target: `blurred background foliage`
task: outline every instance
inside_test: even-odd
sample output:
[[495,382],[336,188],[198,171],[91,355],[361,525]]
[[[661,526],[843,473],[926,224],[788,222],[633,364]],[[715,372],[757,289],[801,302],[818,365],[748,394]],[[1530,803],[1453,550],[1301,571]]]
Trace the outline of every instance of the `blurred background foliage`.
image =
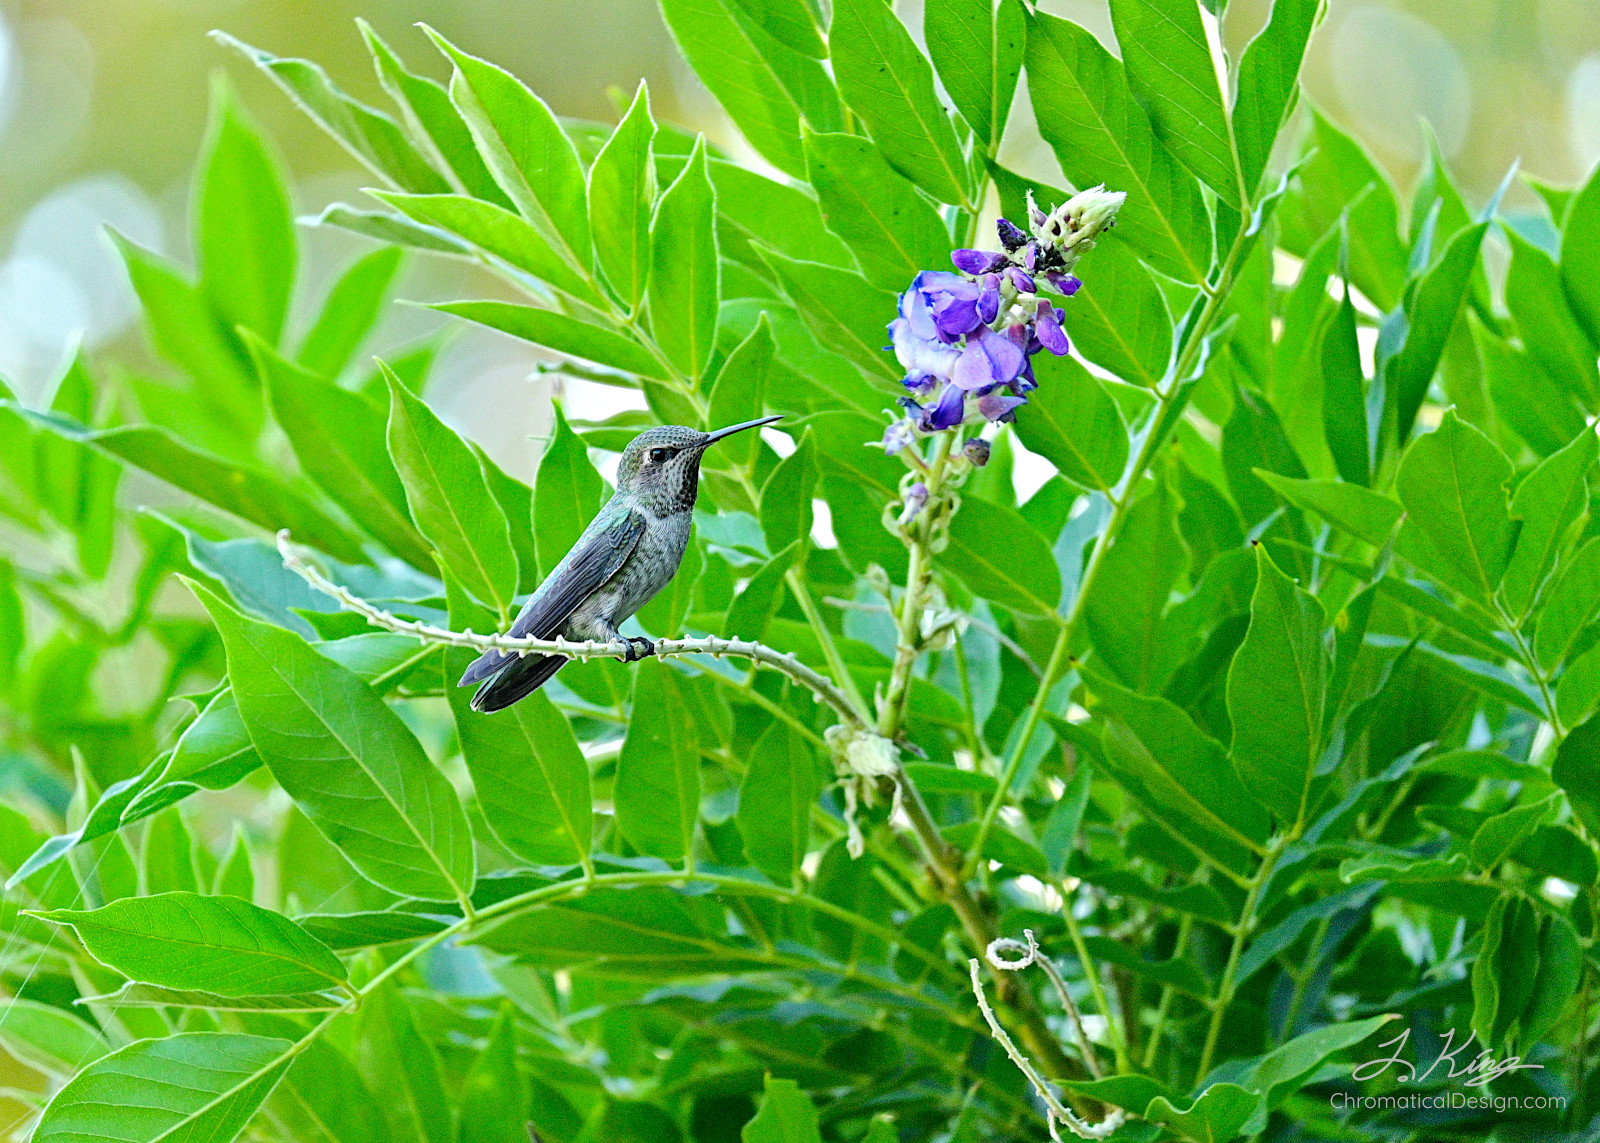
[[[369,179],[311,122],[205,35],[217,26],[279,55],[315,58],[359,99],[383,101],[352,19],[359,14],[398,49],[444,75],[413,23],[425,19],[466,50],[493,57],[539,90],[559,114],[615,121],[615,100],[644,77],[650,82],[659,120],[701,130],[740,158],[751,159],[717,105],[677,54],[652,0],[477,2],[166,0],[60,0],[0,5],[0,148],[7,172],[0,182],[0,369],[25,399],[41,397],[60,375],[66,347],[80,335],[92,349],[113,344],[120,361],[146,352],[124,273],[101,229],[109,223],[142,245],[184,259],[191,165],[203,135],[209,78],[220,69],[232,74],[245,105],[282,150],[292,172],[295,209],[311,215],[333,200],[355,201]],[[1600,7],[1591,0],[1335,0],[1312,42],[1302,79],[1317,105],[1367,146],[1403,191],[1414,183],[1424,154],[1422,119],[1432,124],[1454,177],[1474,209],[1487,199],[1514,159],[1541,181],[1573,185],[1600,156]],[[453,331],[432,375],[430,398],[513,475],[529,479],[548,428],[548,403],[526,390],[533,349],[490,332]],[[298,327],[309,324],[316,299],[362,243],[329,227],[305,232]],[[1001,160],[1015,170],[1059,186],[1055,161],[1024,113],[1014,116]],[[384,352],[444,326],[441,315],[393,306],[370,349]],[[445,259],[416,260],[397,296],[445,296],[451,275],[471,272]],[[1240,50],[1266,17],[1268,0],[1234,0],[1222,31],[1231,50]],[[1105,0],[1048,0],[1040,9],[1069,17],[1113,44]],[[577,416],[606,417],[629,395],[579,383],[569,395]],[[1535,206],[1533,192],[1519,184],[1507,198],[1508,211]],[[920,26],[920,0],[896,5],[913,30]]]

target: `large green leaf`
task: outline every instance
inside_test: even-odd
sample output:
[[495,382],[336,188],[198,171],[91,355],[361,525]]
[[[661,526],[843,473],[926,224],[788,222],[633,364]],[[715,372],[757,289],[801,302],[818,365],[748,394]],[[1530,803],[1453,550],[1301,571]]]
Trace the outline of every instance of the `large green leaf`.
[[1003,136],[1021,68],[1026,34],[1026,12],[1020,0],[943,0],[933,0],[924,8],[924,31],[929,52],[947,92],[980,140],[994,153]]
[[741,1129],[741,1143],[821,1143],[818,1115],[813,1103],[794,1081],[774,1078],[769,1074],[765,1079],[765,1093],[759,1112]]
[[1129,84],[1137,101],[1147,112],[1158,140],[1235,210],[1242,210],[1253,187],[1240,187],[1243,179],[1235,160],[1232,134],[1198,5],[1167,0],[1111,0],[1111,15]]
[[1028,614],[1048,615],[1054,612],[1061,599],[1061,584],[1058,570],[1048,545],[1015,509],[968,495],[950,521],[948,546],[934,557],[940,567],[959,578],[976,595]]
[[614,799],[619,830],[642,852],[670,861],[682,860],[692,849],[700,799],[700,758],[696,727],[681,697],[676,670],[657,660],[647,660],[636,667],[629,727],[617,765]]
[[755,865],[781,885],[791,883],[808,849],[811,816],[822,786],[819,767],[807,742],[789,725],[775,720],[753,748],[739,794],[738,820],[746,854]]
[[449,183],[424,159],[394,120],[348,96],[333,83],[320,66],[303,59],[279,58],[220,32],[212,32],[214,40],[241,53],[272,79],[297,105],[373,173],[407,191],[426,194],[446,191]]
[[1523,340],[1527,355],[1561,386],[1579,398],[1590,410],[1600,403],[1600,377],[1596,365],[1596,345],[1574,315],[1556,265],[1550,255],[1508,228],[1506,232],[1513,251],[1505,286],[1505,300]]
[[508,1143],[529,1131],[529,1091],[517,1063],[517,1035],[513,1006],[504,1002],[483,1050],[473,1061],[466,1075],[461,1098],[461,1119],[457,1136],[458,1143]]
[[799,139],[802,118],[818,131],[841,130],[842,117],[838,94],[821,64],[768,34],[743,12],[745,5],[734,0],[662,0],[662,14],[679,47],[705,85],[716,96],[752,147],[777,168],[796,178],[804,178],[805,162]]
[[342,388],[297,367],[260,341],[250,342],[276,420],[289,439],[302,468],[351,518],[411,565],[432,573],[434,564],[429,545],[413,524],[407,510],[405,489],[388,453],[384,410],[365,396]]
[[1559,746],[1550,775],[1565,791],[1574,814],[1592,837],[1600,835],[1600,716],[1596,716],[1571,731]]
[[1365,486],[1370,482],[1370,451],[1365,404],[1365,380],[1362,368],[1353,300],[1346,286],[1339,309],[1323,329],[1317,359],[1323,378],[1322,407],[1322,435],[1340,478],[1345,482]]
[[1172,353],[1172,323],[1161,293],[1152,276],[1122,243],[1115,238],[1099,245],[1083,287],[1063,305],[1064,325],[1076,349],[1091,361],[1132,384],[1153,388],[1163,379]]
[[413,1009],[403,992],[391,984],[368,993],[357,1015],[361,1051],[358,1061],[369,1090],[383,1091],[391,1120],[409,1143],[454,1143],[451,1105],[441,1079],[439,1058],[431,1042],[420,1033]]
[[434,900],[460,899],[469,891],[475,875],[475,860],[467,820],[451,786],[432,764],[402,719],[353,673],[323,657],[289,631],[244,618],[203,587],[192,587],[222,633],[235,697],[255,747],[287,794],[364,876],[396,893]]
[[93,911],[61,909],[37,913],[43,919],[71,925],[90,954],[134,980],[174,989],[201,989],[221,995],[244,996],[314,992],[345,983],[345,968],[328,948],[286,917],[230,896],[200,896],[191,892],[169,892],[116,901]]
[[1600,272],[1600,170],[1591,172],[1585,184],[1573,197],[1562,226],[1560,278],[1568,303],[1593,342],[1600,343],[1600,302],[1594,297],[1593,284]]
[[584,440],[572,431],[561,408],[556,406],[552,437],[541,458],[534,489],[532,527],[542,576],[547,576],[573,547],[601,507],[604,491],[602,478],[589,459]]
[[1131,508],[1121,531],[1103,559],[1101,568],[1082,605],[1085,624],[1099,661],[1126,685],[1140,691],[1157,686],[1169,665],[1162,662],[1160,627],[1172,590],[1189,562],[1176,523],[1171,494],[1163,485],[1148,493]]
[[1236,99],[1232,111],[1232,125],[1246,192],[1255,194],[1282,124],[1297,102],[1299,69],[1321,6],[1320,0],[1275,0],[1267,25],[1246,47],[1239,65]]
[[1408,296],[1405,308],[1406,325],[1403,346],[1385,364],[1383,374],[1396,402],[1399,440],[1407,439],[1439,363],[1459,310],[1469,293],[1481,245],[1488,226],[1486,221],[1467,228],[1454,236],[1439,259]]
[[1306,798],[1322,747],[1325,699],[1331,663],[1325,635],[1326,621],[1321,604],[1276,568],[1263,546],[1257,548],[1257,575],[1249,629],[1229,669],[1227,689],[1228,707],[1234,730],[1232,749],[1234,766],[1253,795],[1287,824],[1301,823],[1308,808]]
[[914,186],[885,160],[882,153],[870,140],[847,134],[819,134],[806,130],[804,140],[809,180],[816,192],[826,225],[849,246],[870,283],[890,291],[904,290],[920,271],[947,266],[951,245],[949,233],[937,210]]
[[112,1049],[95,1027],[61,1008],[35,1000],[12,998],[0,1010],[0,1044],[6,1052],[28,1066],[51,1076],[66,1079],[108,1053]]
[[715,222],[715,191],[710,180],[703,138],[676,180],[662,194],[650,226],[651,268],[648,290],[651,324],[656,342],[682,373],[697,380],[705,373],[715,346],[721,285]]
[[813,522],[812,501],[818,478],[815,454],[814,434],[809,430],[801,436],[800,443],[792,453],[778,464],[762,486],[760,497],[760,520],[768,551],[779,551],[798,541],[804,543],[809,539]]
[[499,301],[473,301],[433,303],[433,308],[506,333],[532,343],[570,356],[641,376],[665,380],[668,370],[636,340],[606,328],[553,310]]
[[1087,29],[1058,17],[1037,12],[1029,21],[1026,59],[1030,88],[1042,136],[1054,149],[1066,176],[1080,188],[1102,183],[1129,195],[1118,217],[1120,231],[1156,268],[1187,283],[1200,283],[1210,268],[1210,226],[1199,186],[1157,142],[1147,118],[1129,91],[1121,63],[1104,49]]
[[1120,410],[1102,382],[1071,357],[1044,368],[1036,361],[1035,368],[1043,373],[1041,388],[1029,394],[1029,403],[1013,428],[1024,446],[1048,459],[1065,478],[1084,488],[1110,490],[1120,481],[1128,458],[1128,436]]
[[1314,513],[1369,544],[1380,548],[1387,543],[1402,515],[1402,507],[1394,501],[1358,484],[1325,480],[1298,480],[1257,468],[1254,474],[1291,504]]
[[1419,528],[1443,561],[1469,585],[1482,602],[1490,599],[1505,573],[1517,539],[1518,527],[1511,517],[1504,485],[1512,476],[1512,466],[1489,439],[1450,410],[1446,412],[1437,430],[1414,441],[1403,457],[1396,480],[1396,490],[1409,515],[1405,529]]
[[306,369],[329,379],[339,377],[383,314],[388,290],[400,269],[405,252],[398,247],[386,247],[372,252],[354,261],[329,290],[315,323],[302,341],[295,360]]
[[31,1137],[38,1142],[72,1143],[95,1139],[113,1139],[134,1143],[226,1143],[238,1135],[279,1080],[291,1060],[289,1040],[235,1034],[198,1032],[136,1042],[91,1064],[54,1096]]
[[834,75],[844,100],[861,119],[890,164],[941,202],[964,203],[969,195],[966,162],[953,128],[935,93],[933,69],[891,7],[878,0],[836,0],[828,37]]
[[898,382],[903,374],[885,350],[887,320],[895,314],[896,301],[894,293],[876,288],[858,273],[837,267],[793,259],[760,245],[755,248],[773,272],[783,290],[793,301],[805,323],[821,345],[846,358],[869,376],[879,381]]
[[211,120],[199,175],[196,236],[201,285],[224,326],[249,328],[270,344],[277,344],[282,333],[295,277],[296,246],[292,213],[282,171],[254,126],[246,119],[224,81],[213,86]]
[[644,296],[650,269],[650,222],[656,194],[655,171],[651,144],[657,129],[650,113],[648,89],[642,80],[631,106],[594,161],[589,174],[591,224],[598,261],[612,287],[626,307],[633,310]]
[[1588,481],[1600,452],[1600,439],[1593,430],[1586,429],[1569,444],[1544,461],[1519,483],[1511,501],[1511,518],[1522,523],[1504,581],[1505,594],[1514,614],[1524,614],[1550,571],[1573,523],[1589,509]]
[[463,52],[425,25],[424,29],[455,67],[448,90],[491,173],[524,218],[567,261],[585,273],[592,263],[586,180],[575,149],[547,104],[505,69]]
[[385,1106],[380,1104],[344,1053],[324,1039],[313,1040],[300,1052],[264,1107],[264,1116],[283,1137],[320,1143],[387,1143]]
[[494,497],[469,446],[418,397],[412,394],[385,365],[390,401],[387,431],[388,449],[404,487],[412,519],[433,548],[443,566],[478,600],[491,606],[504,618],[517,589],[518,567],[505,515]]

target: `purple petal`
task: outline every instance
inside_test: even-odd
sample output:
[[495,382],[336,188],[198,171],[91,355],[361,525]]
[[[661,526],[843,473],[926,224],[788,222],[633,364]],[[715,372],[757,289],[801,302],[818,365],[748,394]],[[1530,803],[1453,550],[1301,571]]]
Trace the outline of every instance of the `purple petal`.
[[950,254],[953,264],[963,272],[976,276],[993,272],[1006,264],[1006,257],[1002,253],[972,249],[957,249]]
[[1030,294],[1036,293],[1036,285],[1032,277],[1019,267],[1011,266],[1004,271],[1005,276],[1019,293]]
[[1015,251],[1028,243],[1028,236],[1025,232],[1003,217],[996,220],[997,229],[1000,240],[1007,251]]
[[942,379],[949,377],[960,351],[938,339],[936,328],[926,337],[916,336],[913,322],[901,317],[888,325],[897,360],[907,371],[907,381],[924,374]]
[[1071,274],[1064,274],[1058,271],[1050,271],[1046,276],[1051,288],[1068,297],[1073,296],[1082,285],[1081,281]]
[[945,430],[955,426],[962,421],[965,411],[965,394],[954,383],[946,386],[937,403],[931,408],[924,411],[923,418],[919,426],[924,432]]
[[993,322],[998,313],[1000,304],[999,279],[997,275],[987,273],[981,280],[983,290],[977,303],[977,313],[980,321],[986,325]]
[[1038,246],[1037,242],[1029,242],[1026,247],[1023,265],[1027,271],[1032,271],[1036,265],[1038,254]]
[[[933,339],[936,335],[936,328],[925,297],[921,290],[914,285],[901,294],[899,306],[900,319],[904,322],[910,336],[923,339]],[[892,323],[889,330],[893,333],[894,327]]]
[[1021,348],[1008,337],[997,334],[982,326],[977,333],[969,338],[952,372],[952,379],[956,385],[967,391],[978,391],[995,385],[1008,383],[1018,375],[1024,364],[1025,356]]
[[1014,409],[1026,403],[1025,398],[1009,396],[996,392],[978,398],[978,410],[985,419],[993,422],[1004,421],[1011,421],[1015,419]]
[[1042,346],[1056,356],[1066,355],[1070,347],[1069,340],[1060,322],[1065,313],[1053,307],[1047,302],[1041,301],[1038,308],[1038,315],[1035,325],[1035,333]]

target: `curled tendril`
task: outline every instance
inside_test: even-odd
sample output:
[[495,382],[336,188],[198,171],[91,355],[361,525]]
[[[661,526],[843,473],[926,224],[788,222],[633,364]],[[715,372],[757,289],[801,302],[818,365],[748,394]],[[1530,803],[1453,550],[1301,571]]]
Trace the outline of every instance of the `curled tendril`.
[[[1115,1108],[1098,1124],[1088,1124],[1065,1106],[1027,1058],[1022,1055],[991,1009],[982,985],[979,960],[973,958],[969,962],[972,987],[981,1012],[992,1034],[1030,1083],[1047,1109],[1047,1120],[1052,1139],[1060,1143],[1057,1125],[1064,1124],[1071,1133],[1083,1139],[1100,1140],[1112,1134],[1126,1119],[1123,1109]],[[1088,1040],[1078,1009],[1057,969],[1048,957],[1041,954],[1033,930],[1024,930],[1025,942],[1010,938],[997,938],[986,947],[985,958],[995,971],[1020,971],[1037,964],[1049,977],[1074,1025],[1079,1047],[1087,1068],[1096,1079],[1102,1078],[1103,1072]]]

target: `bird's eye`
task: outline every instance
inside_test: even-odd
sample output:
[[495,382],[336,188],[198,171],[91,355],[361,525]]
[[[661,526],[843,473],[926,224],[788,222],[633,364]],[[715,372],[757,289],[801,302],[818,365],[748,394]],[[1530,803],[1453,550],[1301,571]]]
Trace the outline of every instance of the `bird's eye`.
[[657,464],[664,463],[673,455],[674,450],[667,448],[656,448],[649,451],[649,458],[652,462]]

